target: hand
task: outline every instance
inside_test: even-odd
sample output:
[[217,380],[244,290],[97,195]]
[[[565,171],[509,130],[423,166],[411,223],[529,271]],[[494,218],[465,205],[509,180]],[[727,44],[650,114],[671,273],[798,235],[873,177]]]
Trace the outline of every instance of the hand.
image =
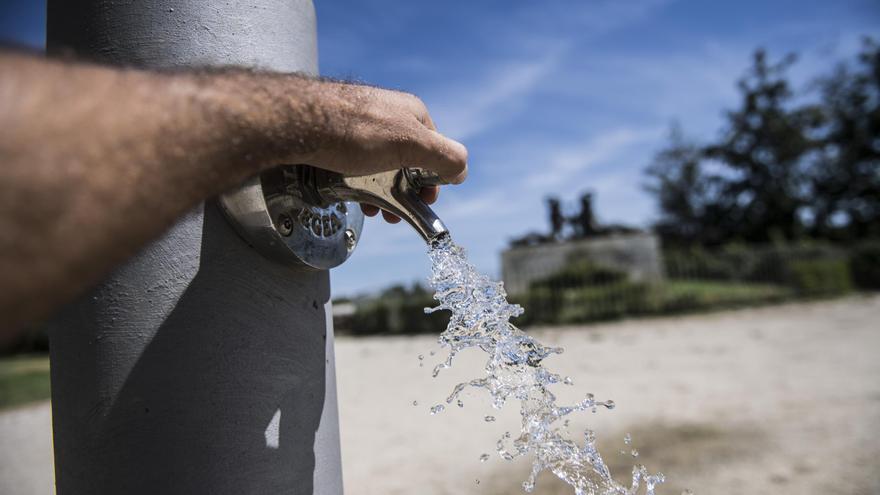
[[[322,81],[319,92],[325,115],[321,132],[325,135],[315,141],[325,144],[309,156],[309,164],[350,175],[361,175],[410,166],[419,166],[436,172],[453,184],[461,183],[467,177],[467,150],[463,145],[438,133],[424,103],[412,94],[353,84]],[[427,204],[435,203],[439,193],[439,187],[425,187],[420,194]],[[376,216],[380,208],[363,203],[362,210],[366,216]],[[389,223],[398,223],[400,218],[384,210],[382,215]]]
[[416,166],[435,171],[452,184],[462,183],[467,173],[467,150],[463,145],[438,133],[423,101],[411,94],[367,86],[336,82],[318,81],[317,101],[312,102],[317,107],[319,127],[316,141],[317,147],[310,157],[309,164],[350,175],[362,175],[410,166]]

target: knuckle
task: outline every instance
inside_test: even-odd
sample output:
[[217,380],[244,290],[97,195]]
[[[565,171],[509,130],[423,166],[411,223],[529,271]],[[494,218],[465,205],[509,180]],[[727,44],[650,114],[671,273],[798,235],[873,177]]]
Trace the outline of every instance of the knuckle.
[[421,117],[427,116],[428,112],[427,107],[423,100],[414,94],[410,93],[403,93],[405,99],[408,105]]
[[414,136],[408,133],[392,133],[385,140],[389,156],[395,157],[395,160],[401,164],[413,161],[420,155],[421,151],[418,141]]
[[423,100],[416,96],[413,96],[414,100],[414,104],[418,110],[422,113],[426,115],[428,114],[428,110],[426,105]]
[[408,102],[412,104],[422,104],[422,102],[420,98],[414,94],[412,93],[407,92],[403,92],[401,93]]

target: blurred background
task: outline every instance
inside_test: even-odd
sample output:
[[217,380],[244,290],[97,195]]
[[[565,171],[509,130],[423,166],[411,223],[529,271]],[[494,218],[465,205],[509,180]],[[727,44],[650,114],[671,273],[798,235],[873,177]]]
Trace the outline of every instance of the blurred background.
[[[615,474],[625,479],[636,462],[670,479],[658,492],[880,494],[880,268],[880,4],[869,0],[700,2],[695,0],[501,2],[375,0],[358,2],[316,2],[322,74],[413,92],[425,101],[440,131],[468,145],[471,173],[466,184],[445,188],[435,209],[478,268],[504,281],[510,297],[527,311],[516,323],[545,341],[568,350],[547,365],[576,379],[571,401],[588,391],[617,402],[618,409],[572,420],[572,436],[592,427]],[[332,272],[345,477],[348,493],[516,493],[529,468],[499,460],[478,462],[505,430],[518,427],[516,411],[504,411],[492,425],[484,424],[485,397],[468,397],[468,407],[431,417],[426,408],[443,399],[454,384],[479,373],[479,356],[465,356],[450,373],[431,379],[437,334],[445,328],[446,315],[422,313],[433,301],[424,283],[430,268],[422,241],[407,228],[370,220],[352,260]],[[0,493],[51,493],[52,480],[47,341],[39,327],[0,360]],[[45,6],[39,1],[0,2],[0,40],[40,50],[44,42]],[[536,493],[570,493],[549,477],[541,477]]]

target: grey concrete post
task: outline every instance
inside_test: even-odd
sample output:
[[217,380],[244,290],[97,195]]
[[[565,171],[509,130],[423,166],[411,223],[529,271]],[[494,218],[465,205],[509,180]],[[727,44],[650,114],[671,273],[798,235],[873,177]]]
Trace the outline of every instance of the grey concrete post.
[[[214,202],[198,207],[83,298],[57,316],[50,333],[57,490],[61,494],[342,494],[342,485],[329,297],[328,272],[288,269],[261,256],[235,233]],[[315,11],[310,0],[210,1],[115,0],[49,0],[47,46],[50,53],[68,52],[105,63],[151,68],[218,65],[247,65],[283,71],[317,72]]]

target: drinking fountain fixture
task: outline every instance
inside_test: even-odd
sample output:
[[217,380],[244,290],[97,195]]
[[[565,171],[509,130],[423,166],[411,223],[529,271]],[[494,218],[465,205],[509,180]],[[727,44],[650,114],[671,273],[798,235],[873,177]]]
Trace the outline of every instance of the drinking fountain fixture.
[[348,176],[306,165],[283,165],[269,170],[254,178],[241,188],[221,196],[220,204],[230,220],[247,242],[265,255],[282,263],[324,269],[336,267],[349,258],[359,241],[364,221],[359,202],[374,205],[398,216],[411,225],[427,243],[431,243],[448,231],[443,223],[418,194],[422,187],[440,185],[446,182],[435,173],[421,168],[405,168],[359,176]]

